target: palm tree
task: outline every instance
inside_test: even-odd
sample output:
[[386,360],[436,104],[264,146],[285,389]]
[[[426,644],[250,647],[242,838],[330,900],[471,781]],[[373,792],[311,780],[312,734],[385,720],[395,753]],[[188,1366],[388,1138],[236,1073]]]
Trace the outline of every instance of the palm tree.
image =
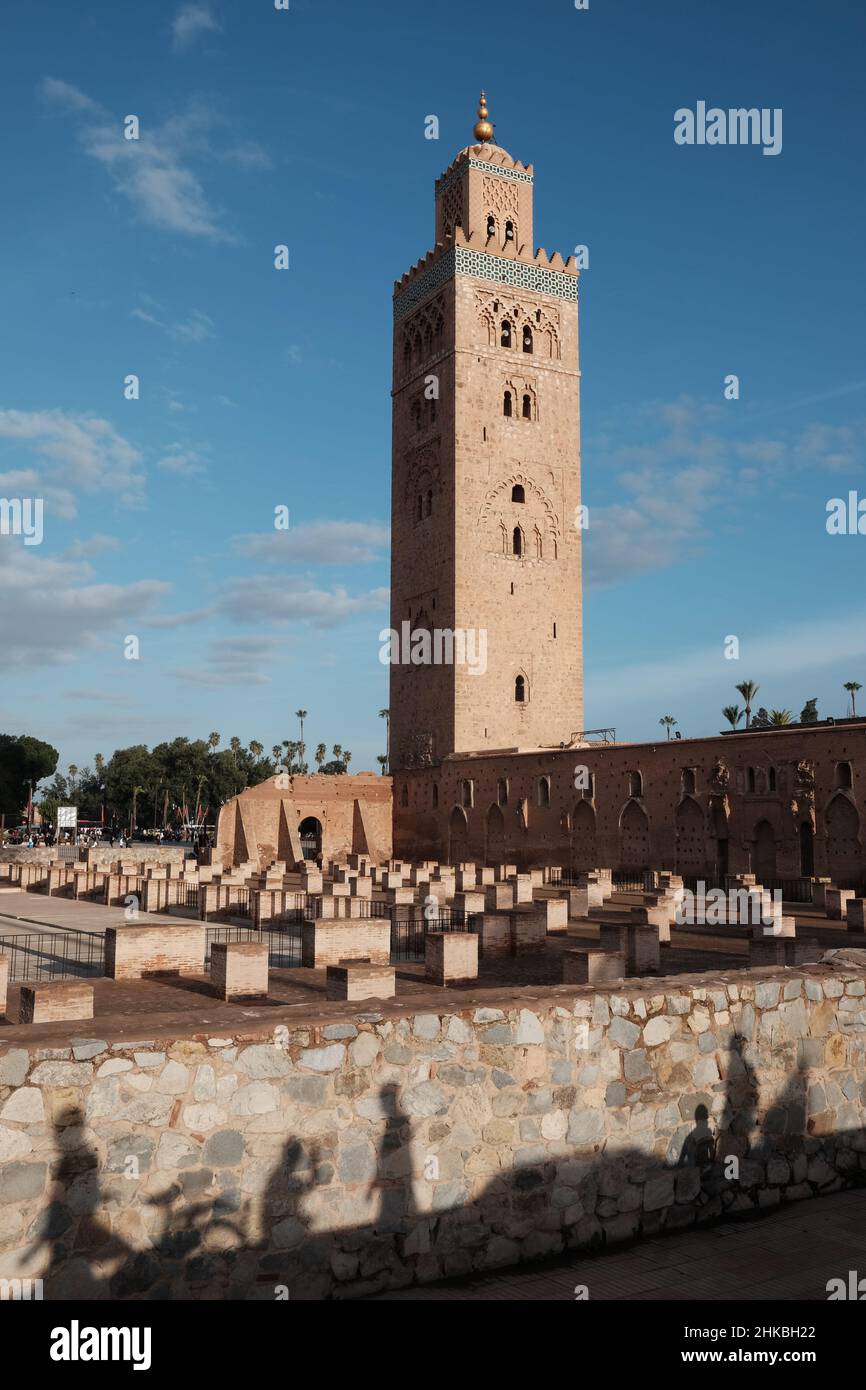
[[377,761],[380,765],[382,775],[386,775],[387,756],[382,755],[377,755]]
[[281,765],[283,750],[281,744],[272,745],[272,755],[276,766]]
[[263,752],[263,745],[257,741],[251,739],[249,746],[250,753],[254,758],[259,759]]
[[739,722],[742,717],[743,712],[738,705],[730,705],[722,708],[723,717],[730,723],[732,729],[736,729]]
[[96,774],[101,777],[104,770],[105,761],[104,757],[100,752],[94,755],[94,763]]
[[230,740],[230,748],[233,753],[236,754],[240,752],[242,748],[241,742],[238,736],[233,736]]
[[320,743],[316,748],[314,758],[320,772],[327,755],[326,745],[324,743]]
[[299,747],[300,761],[303,762],[305,746],[304,741],[304,721],[308,715],[306,709],[298,709],[295,716],[299,719],[300,725],[300,738]]
[[212,750],[216,750],[220,742],[221,735],[215,731],[210,733],[207,742],[209,746]]
[[70,764],[68,769],[70,786],[70,794],[74,796],[75,783],[75,779],[79,771],[78,766],[74,764]]
[[342,755],[342,759],[344,766],[345,771],[348,772],[348,765],[351,760],[352,756],[351,752],[347,749]]
[[751,712],[751,705],[759,689],[758,685],[752,681],[744,681],[735,687],[744,700],[745,706],[746,729],[750,727]]
[[667,739],[670,740],[670,732],[672,727],[676,726],[677,722],[672,715],[666,714],[665,716],[661,717],[659,721],[660,725],[666,727]]
[[852,711],[852,717],[856,717],[856,709],[855,700],[856,692],[862,688],[861,684],[855,681],[851,681],[844,684],[843,688],[850,694]]
[[792,723],[792,715],[790,710],[773,710],[770,714],[770,725],[773,727],[780,727],[788,725]]

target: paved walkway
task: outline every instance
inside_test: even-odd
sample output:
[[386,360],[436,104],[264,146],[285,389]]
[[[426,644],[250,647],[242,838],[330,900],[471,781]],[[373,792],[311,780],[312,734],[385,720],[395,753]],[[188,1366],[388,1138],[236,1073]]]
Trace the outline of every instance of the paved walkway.
[[866,1191],[858,1190],[789,1204],[761,1219],[721,1224],[642,1241],[630,1247],[595,1256],[579,1253],[543,1265],[525,1266],[481,1277],[465,1278],[376,1296],[378,1300],[527,1301],[574,1300],[576,1286],[586,1286],[589,1300],[827,1301],[827,1280],[847,1277],[851,1269],[866,1277]]

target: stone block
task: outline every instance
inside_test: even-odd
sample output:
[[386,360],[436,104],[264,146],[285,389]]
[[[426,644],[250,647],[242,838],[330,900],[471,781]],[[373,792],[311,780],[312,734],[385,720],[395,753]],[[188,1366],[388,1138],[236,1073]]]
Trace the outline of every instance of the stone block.
[[509,956],[512,952],[510,919],[507,914],[486,912],[482,915],[479,925],[479,953],[484,959]]
[[266,997],[268,992],[268,942],[214,942],[211,947],[210,978],[215,991],[222,999]]
[[499,881],[491,885],[486,885],[485,890],[485,908],[487,912],[497,912],[509,910],[515,906],[515,892],[513,883]]
[[473,932],[460,932],[454,931],[428,932],[425,937],[425,976],[435,983],[443,986],[453,982],[476,979],[478,975],[478,936]]
[[832,920],[845,920],[847,904],[857,896],[854,890],[844,889],[829,886],[825,889],[824,900],[825,915]]
[[354,962],[382,965],[390,964],[391,940],[391,925],[389,919],[366,919],[362,920],[318,918],[302,924],[302,962],[305,967],[317,968]]
[[823,947],[813,938],[779,937],[771,935],[764,937],[755,936],[749,942],[749,963],[752,967],[775,966],[791,966],[820,961]]
[[532,890],[533,886],[531,876],[529,873],[512,874],[507,881],[514,886],[514,901],[515,905],[532,902]]
[[395,997],[395,971],[393,967],[379,964],[357,964],[353,965],[328,965],[326,973],[326,996],[327,1000],[354,1002],[373,998],[386,999]]
[[205,926],[199,922],[178,922],[174,924],[123,925],[106,928],[105,939],[106,976],[117,979],[136,979],[156,975],[200,974],[204,968],[205,946]]
[[93,984],[83,981],[64,981],[33,984],[23,984],[20,991],[19,1024],[36,1024],[93,1018]]
[[570,949],[563,953],[563,984],[595,984],[616,982],[626,977],[626,957],[624,952],[606,951],[597,948]]
[[852,897],[847,904],[847,916],[848,930],[861,933],[866,931],[866,898]]

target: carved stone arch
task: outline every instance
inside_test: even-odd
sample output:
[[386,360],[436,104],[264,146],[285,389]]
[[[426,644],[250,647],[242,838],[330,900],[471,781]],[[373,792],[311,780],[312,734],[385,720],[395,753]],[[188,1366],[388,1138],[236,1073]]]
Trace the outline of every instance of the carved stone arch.
[[489,866],[504,862],[507,855],[505,818],[499,805],[493,802],[488,808],[485,825],[486,832],[485,847],[485,858]]
[[552,503],[546,493],[538,483],[518,467],[488,491],[480,510],[478,520],[479,529],[486,525],[494,508],[498,505],[510,499],[512,488],[516,485],[523,486],[528,502],[531,496],[544,510],[547,530],[559,532],[559,520]]
[[404,501],[409,502],[422,490],[426,497],[426,490],[431,487],[435,495],[441,492],[441,473],[438,443],[430,443],[406,454],[404,470]]
[[859,812],[853,797],[846,789],[840,788],[835,791],[828,801],[824,813],[827,870],[834,882],[842,886],[840,879],[855,881],[862,873],[861,826]]
[[450,814],[448,826],[448,863],[453,864],[467,861],[468,855],[469,824],[465,810],[460,805],[455,805]]
[[699,877],[706,871],[706,827],[704,813],[695,796],[686,793],[679,803],[675,812],[675,869],[678,874]]
[[640,801],[630,797],[623,807],[619,820],[620,862],[622,868],[636,870],[650,867],[650,848],[649,819],[645,810]]
[[581,800],[574,805],[571,820],[572,868],[576,871],[588,871],[598,867],[596,814],[589,801]]

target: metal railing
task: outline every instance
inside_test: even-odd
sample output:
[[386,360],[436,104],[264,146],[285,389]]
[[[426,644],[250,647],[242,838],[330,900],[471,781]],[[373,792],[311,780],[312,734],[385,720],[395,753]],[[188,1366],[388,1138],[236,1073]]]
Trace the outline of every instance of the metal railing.
[[391,917],[391,958],[394,963],[424,961],[427,932],[453,931],[479,931],[481,914],[466,913],[463,909],[445,909],[427,918],[423,912],[416,910],[412,916]]
[[268,946],[268,968],[293,968],[302,965],[302,938],[300,932],[292,930],[291,926],[283,927],[276,926],[258,927],[238,925],[208,926],[206,930],[205,960],[204,964],[206,972],[210,967],[211,949],[214,942],[265,942]]
[[55,933],[37,933],[0,938],[0,953],[10,959],[10,981],[23,983],[42,982],[53,980],[97,977],[104,975],[105,965],[104,938],[94,933],[59,932]]

